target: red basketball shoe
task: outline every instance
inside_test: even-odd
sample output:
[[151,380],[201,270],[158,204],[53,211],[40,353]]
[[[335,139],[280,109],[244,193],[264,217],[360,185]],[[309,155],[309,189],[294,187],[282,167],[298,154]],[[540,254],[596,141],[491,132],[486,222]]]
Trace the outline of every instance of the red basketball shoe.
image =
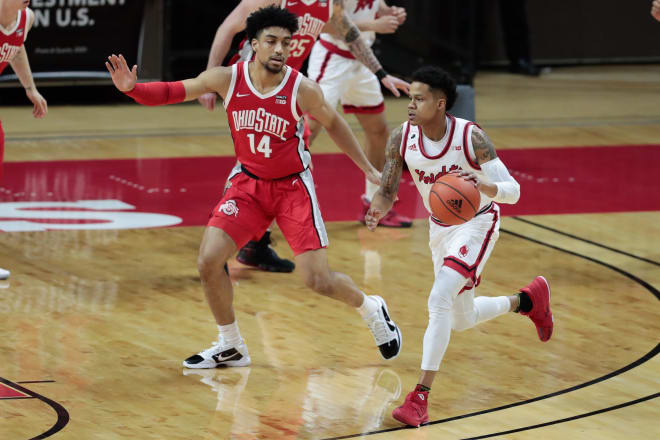
[[528,312],[520,312],[521,314],[529,316],[536,327],[538,335],[541,341],[547,341],[551,338],[553,330],[553,316],[550,307],[550,298],[551,294],[550,287],[546,279],[542,276],[538,276],[528,285],[520,290],[528,295],[532,303],[532,309]]
[[[397,213],[393,208],[378,223],[379,226],[397,228],[404,228],[411,227],[412,221],[410,218]],[[365,195],[362,195],[361,198],[363,205],[363,209],[358,219],[362,224],[365,224],[365,217],[368,210],[370,206],[370,202]]]
[[393,418],[401,422],[410,426],[417,427],[429,421],[427,410],[428,391],[423,391],[415,390],[408,394],[403,404],[393,410],[392,414]]

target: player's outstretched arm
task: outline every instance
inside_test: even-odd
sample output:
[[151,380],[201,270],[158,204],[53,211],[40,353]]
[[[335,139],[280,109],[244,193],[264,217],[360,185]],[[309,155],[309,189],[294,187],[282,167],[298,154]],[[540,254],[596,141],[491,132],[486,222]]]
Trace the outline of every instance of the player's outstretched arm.
[[344,40],[353,55],[376,75],[383,85],[391,91],[395,96],[400,97],[399,89],[408,94],[410,85],[406,82],[400,79],[387,74],[369,46],[364,41],[361,37],[359,29],[351,20],[344,9],[344,0],[334,0],[333,7],[333,14],[330,20],[330,24],[340,38]]
[[498,158],[493,144],[485,132],[477,126],[472,127],[471,140],[477,164],[481,167],[482,171],[487,175],[490,182],[481,181],[474,173],[463,171],[458,174],[472,181],[480,192],[498,202],[505,203],[514,204],[520,199],[520,186],[516,180],[512,177],[503,162]]
[[325,128],[332,139],[341,150],[348,155],[365,174],[368,180],[375,184],[380,184],[380,174],[371,164],[365,155],[357,140],[345,120],[333,109],[328,105],[324,98],[322,90],[316,82],[312,81],[305,77],[303,77],[298,90],[297,101],[302,111],[308,113],[320,123]]
[[365,217],[365,222],[368,229],[373,231],[377,227],[378,223],[389,211],[393,205],[397,195],[403,168],[403,159],[400,153],[400,147],[402,140],[402,124],[392,131],[388,140],[386,148],[386,160],[382,175],[380,188],[373,197],[370,207]]
[[227,67],[220,67],[205,71],[196,78],[173,82],[163,82],[137,83],[137,65],[134,65],[130,70],[123,55],[119,56],[112,54],[105,64],[117,89],[130,96],[140,104],[153,106],[171,104],[196,99],[205,93],[216,92],[225,97],[231,79],[232,69]]

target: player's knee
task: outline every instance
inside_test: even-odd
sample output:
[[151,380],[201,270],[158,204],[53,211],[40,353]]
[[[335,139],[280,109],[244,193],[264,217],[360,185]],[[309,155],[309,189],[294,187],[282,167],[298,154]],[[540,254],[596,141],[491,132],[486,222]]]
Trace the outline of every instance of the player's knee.
[[199,273],[201,278],[205,279],[209,277],[213,274],[217,272],[225,272],[224,265],[225,267],[225,261],[218,257],[200,253],[198,257],[197,264]]
[[447,312],[451,311],[453,303],[452,297],[449,292],[444,289],[436,289],[435,285],[429,296],[427,305],[430,317],[432,317],[435,315],[445,314]]
[[454,314],[452,317],[452,330],[459,332],[467,330],[475,326],[476,320],[476,313],[469,313],[467,314],[459,314],[461,315]]
[[320,294],[324,295],[328,295],[332,292],[330,279],[328,275],[314,272],[308,272],[303,275],[305,284],[307,287]]

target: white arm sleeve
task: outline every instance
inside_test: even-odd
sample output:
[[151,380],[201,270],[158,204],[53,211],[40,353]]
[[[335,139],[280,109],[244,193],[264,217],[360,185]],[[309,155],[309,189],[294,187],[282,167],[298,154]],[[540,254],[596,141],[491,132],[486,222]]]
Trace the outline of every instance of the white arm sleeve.
[[482,170],[487,176],[491,182],[497,186],[497,192],[493,200],[501,203],[514,204],[520,199],[520,185],[510,174],[507,168],[499,158],[496,158],[480,165]]

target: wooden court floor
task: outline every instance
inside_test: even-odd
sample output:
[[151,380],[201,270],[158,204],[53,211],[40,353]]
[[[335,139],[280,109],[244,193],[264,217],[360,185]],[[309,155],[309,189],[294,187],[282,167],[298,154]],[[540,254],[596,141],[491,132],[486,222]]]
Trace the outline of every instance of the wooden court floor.
[[[660,437],[660,302],[660,215],[657,211],[507,217],[477,293],[484,295],[510,294],[541,273],[551,282],[555,330],[551,342],[539,343],[532,323],[512,313],[462,333],[454,333],[429,399],[431,424],[418,429],[404,429],[390,414],[416,382],[421,358],[421,341],[427,323],[426,300],[433,281],[426,220],[418,219],[410,229],[369,232],[356,222],[328,222],[330,267],[349,274],[365,292],[382,294],[403,333],[403,351],[395,361],[383,362],[357,312],[307,290],[296,274],[268,274],[230,263],[237,318],[254,363],[246,368],[189,371],[182,368],[182,359],[210,345],[217,332],[205,302],[196,269],[197,251],[203,230],[202,226],[136,230],[0,232],[0,266],[12,270],[12,278],[0,287],[0,439],[331,439],[365,437],[371,439],[656,439]],[[476,77],[477,119],[499,149],[580,146],[660,145],[660,65],[560,68],[537,79],[487,72]],[[0,107],[8,162],[232,155],[224,112],[208,113],[194,104],[154,108],[126,105],[80,107],[52,106],[46,120],[33,121],[28,107]],[[392,126],[405,119],[405,100],[389,100],[387,118]],[[326,135],[313,148],[313,153],[337,153]],[[292,256],[277,228],[275,249],[283,256]],[[660,175],[660,164],[650,162],[641,172]],[[649,189],[649,197],[658,197],[658,187]]]

